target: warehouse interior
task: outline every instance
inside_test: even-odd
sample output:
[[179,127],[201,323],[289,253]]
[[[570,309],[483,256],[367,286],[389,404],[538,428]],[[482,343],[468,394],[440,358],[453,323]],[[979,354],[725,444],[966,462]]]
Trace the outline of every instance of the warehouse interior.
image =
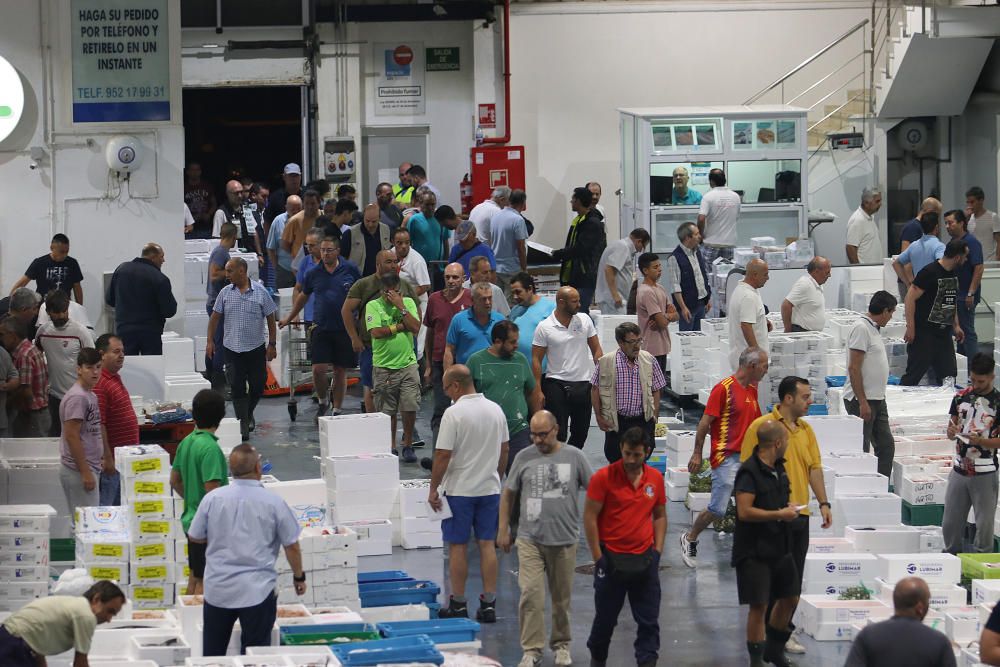
[[[163,355],[127,356],[122,374],[143,425],[143,443],[177,446],[179,430],[150,418],[162,406],[190,409],[193,394],[207,386],[205,288],[215,239],[184,237],[185,168],[195,162],[221,205],[229,179],[243,177],[277,192],[290,162],[300,168],[303,184],[319,179],[356,188],[359,207],[373,203],[379,182],[396,183],[399,162],[421,164],[445,203],[463,216],[503,184],[527,193],[525,216],[533,225],[528,263],[543,295],[556,297],[558,264],[544,254],[567,244],[574,188],[599,182],[608,245],[642,227],[665,267],[680,223],[697,221],[699,208],[662,201],[678,165],[691,172],[693,189],[709,191],[708,168],[724,167],[743,202],[735,263],[705,275],[718,295],[697,339],[678,336],[675,325],[658,416],[665,425],[649,465],[662,467],[668,499],[659,609],[659,665],[745,665],[747,607],[738,603],[732,532],[706,530],[694,570],[685,565],[678,544],[709,496],[688,490],[687,463],[711,390],[730,374],[726,306],[751,257],[766,261],[771,277],[757,290],[773,325],[771,373],[759,385],[760,411],[780,402],[778,383],[784,374],[804,377],[812,393],[808,422],[816,432],[834,526],[820,527],[818,498],[811,497],[810,552],[795,620],[804,655],[788,655],[800,665],[843,666],[861,627],[891,617],[894,582],[916,572],[930,583],[931,606],[924,623],[947,636],[959,664],[980,666],[979,637],[1000,594],[989,553],[965,560],[943,553],[941,516],[956,440],[945,433],[952,397],[966,385],[976,351],[1000,360],[1000,264],[995,250],[983,263],[980,298],[971,312],[979,349],[958,355],[954,384],[886,388],[885,401],[896,442],[893,476],[877,475],[875,457],[862,451],[862,419],[846,414],[843,384],[851,360],[848,338],[878,290],[900,297],[897,312],[882,329],[890,376],[905,374],[907,321],[892,259],[901,252],[901,231],[930,196],[944,205],[938,237],[947,244],[943,211],[968,209],[969,188],[980,187],[987,211],[1000,205],[1000,6],[979,0],[217,0],[144,0],[124,22],[113,13],[132,10],[119,0],[8,0],[0,27],[0,190],[7,205],[0,221],[0,296],[7,296],[56,234],[65,234],[82,271],[83,300],[69,314],[97,336],[115,330],[115,310],[104,297],[116,267],[158,243],[177,310],[163,325]],[[349,573],[303,603],[313,624],[431,620],[450,595],[448,549],[430,518],[405,514],[402,497],[425,494],[430,471],[401,461],[366,533],[348,547],[347,565],[312,558],[316,572]],[[74,528],[60,481],[60,438],[0,438],[0,619],[47,595],[60,573],[75,566],[106,573],[142,562],[86,556],[80,545],[105,543]],[[321,432],[310,390],[288,393],[308,371],[301,330],[282,328],[250,441],[267,465],[268,484],[311,528],[336,524],[324,460],[345,442],[344,455],[390,454],[386,436],[368,450],[359,431]],[[90,665],[336,665],[334,653],[260,652],[274,662],[236,662],[237,638],[227,662],[201,659],[200,611],[180,600],[187,560],[179,550],[151,563],[168,573],[148,584],[162,597],[144,602],[132,595],[126,612],[155,610],[98,627],[91,648]],[[496,620],[436,653],[447,666],[520,664],[517,549],[499,555]],[[781,335],[783,302],[813,256],[829,258],[832,267],[823,289],[826,327],[814,334]],[[591,664],[587,642],[594,616],[592,558],[581,525],[572,590],[572,664]],[[337,596],[361,574],[395,572],[432,586],[383,609]],[[848,223],[871,188],[882,197],[873,219],[883,257],[876,263],[850,264]],[[144,72],[108,71],[86,44],[116,41],[116,24],[155,25],[122,60],[145,58]],[[623,608],[606,664],[632,664],[637,621]],[[434,392],[424,390],[416,420],[417,458],[432,456]],[[592,420],[583,452],[594,471],[607,465],[602,428]],[[357,372],[351,372],[342,415],[359,420],[367,416]],[[632,317],[599,314],[593,317],[604,353],[616,349],[615,326]],[[25,536],[35,549],[30,586],[18,581],[15,540]],[[483,591],[477,547],[470,547],[469,600]],[[20,532],[19,508],[47,505],[56,509]],[[241,441],[232,406],[219,436],[225,451]],[[291,310],[291,288],[274,292],[278,319]],[[757,139],[743,148],[735,144],[739,124],[753,125]],[[784,123],[792,133],[776,145],[761,137]],[[141,647],[146,636],[176,641],[172,649]],[[247,252],[250,278],[266,279],[254,252]],[[48,657],[49,666],[73,665],[71,651]],[[288,579],[278,604],[295,604]],[[178,524],[166,543],[187,544]],[[391,58],[407,75],[393,82]],[[357,501],[359,523],[373,505]],[[111,514],[128,524],[129,507]],[[858,586],[870,600],[849,599]]]

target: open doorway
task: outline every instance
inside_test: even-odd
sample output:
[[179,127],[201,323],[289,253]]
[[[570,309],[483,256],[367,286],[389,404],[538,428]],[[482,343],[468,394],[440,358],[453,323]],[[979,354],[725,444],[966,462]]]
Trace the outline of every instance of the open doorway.
[[185,88],[183,92],[183,113],[185,132],[185,162],[196,161],[202,166],[203,179],[214,187],[217,201],[223,201],[226,181],[232,178],[246,176],[275,188],[280,186],[282,167],[291,161],[302,165],[302,129],[301,86],[272,86],[268,87],[241,87]]

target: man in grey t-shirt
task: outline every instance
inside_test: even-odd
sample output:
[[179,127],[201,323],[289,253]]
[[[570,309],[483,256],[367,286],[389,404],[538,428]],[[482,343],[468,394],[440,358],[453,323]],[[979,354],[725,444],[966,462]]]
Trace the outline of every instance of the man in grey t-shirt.
[[540,665],[545,644],[545,579],[549,584],[553,619],[550,645],[555,654],[554,665],[572,665],[569,647],[571,640],[569,610],[580,524],[580,492],[587,488],[593,472],[582,451],[558,441],[558,425],[553,413],[542,409],[532,416],[529,427],[530,436],[536,447],[523,449],[515,458],[502,493],[498,535],[498,545],[509,553],[512,541],[512,515],[516,504],[518,515],[516,542],[519,561],[518,581],[521,592],[519,607],[520,640],[524,656],[518,667],[533,667]]
[[9,427],[6,408],[7,396],[8,392],[16,390],[20,384],[19,374],[13,363],[11,355],[0,345],[0,437],[9,437]]

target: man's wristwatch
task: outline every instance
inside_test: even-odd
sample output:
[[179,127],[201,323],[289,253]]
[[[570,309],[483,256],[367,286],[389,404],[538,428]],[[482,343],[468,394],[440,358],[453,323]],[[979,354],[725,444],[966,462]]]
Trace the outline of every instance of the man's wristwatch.
[[306,580],[306,574],[304,571],[300,578],[298,577],[293,575],[293,581],[296,583],[304,583]]

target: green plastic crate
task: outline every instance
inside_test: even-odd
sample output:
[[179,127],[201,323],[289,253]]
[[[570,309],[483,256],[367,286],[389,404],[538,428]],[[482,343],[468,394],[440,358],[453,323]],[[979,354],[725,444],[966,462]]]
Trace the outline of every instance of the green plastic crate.
[[71,562],[75,561],[75,542],[74,538],[54,538],[50,540],[50,562]]
[[[985,553],[961,553],[957,555],[961,561],[961,566],[962,576],[971,579],[1000,579],[1000,553],[987,554]],[[988,567],[988,564],[994,564],[999,565],[996,567]]]
[[1000,536],[995,536],[994,539],[994,552],[996,553],[1000,553]]
[[[369,624],[352,623],[348,624],[331,624],[315,626],[289,626],[282,629],[280,640],[281,645],[294,646],[324,645],[335,645],[341,643],[361,642],[381,639],[382,637],[376,626]],[[309,631],[315,627],[316,631]]]
[[944,508],[944,504],[918,505],[912,505],[906,501],[902,501],[901,519],[903,524],[913,526],[941,526],[943,520]]

